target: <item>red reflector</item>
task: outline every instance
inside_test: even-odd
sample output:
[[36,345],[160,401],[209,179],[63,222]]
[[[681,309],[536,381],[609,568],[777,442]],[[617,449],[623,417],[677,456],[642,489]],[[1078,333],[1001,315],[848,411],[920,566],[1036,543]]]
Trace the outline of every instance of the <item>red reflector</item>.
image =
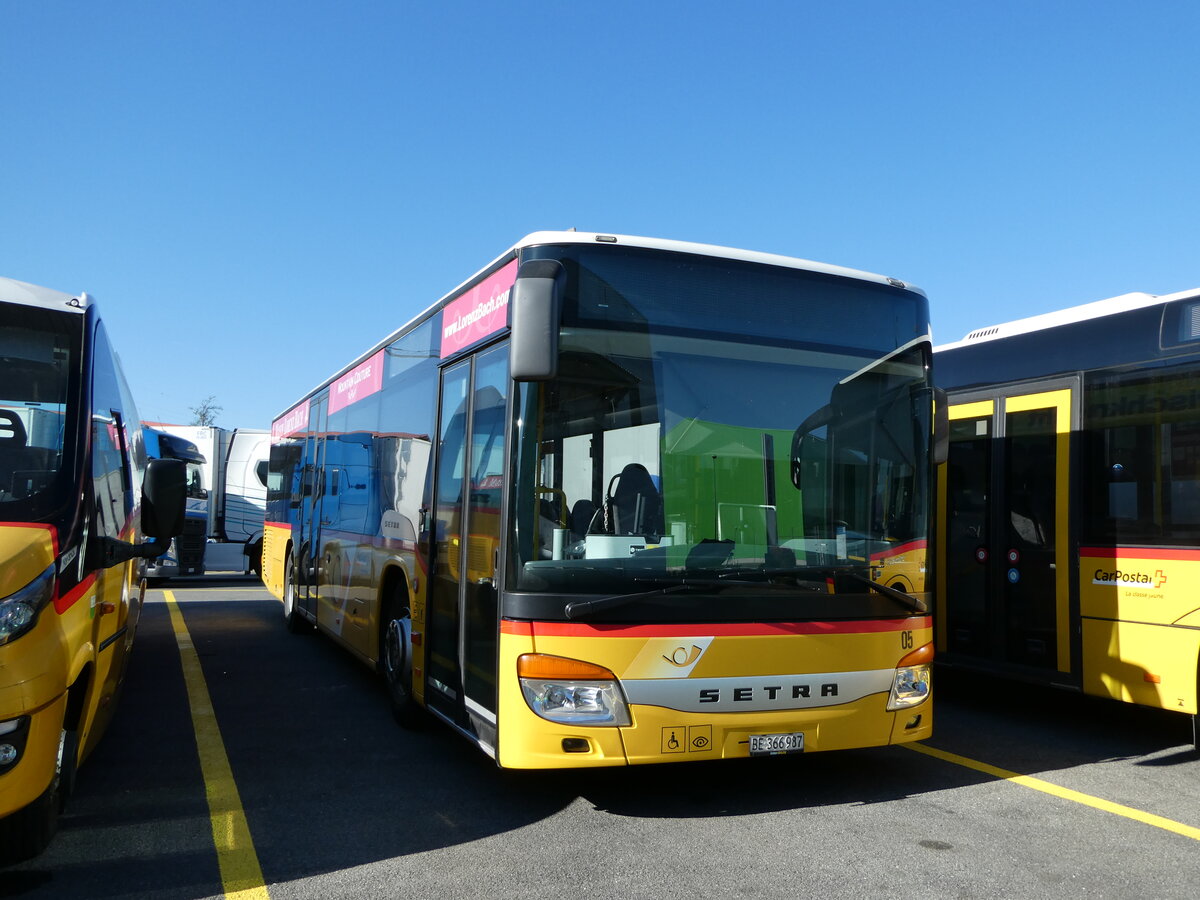
[[1161,684],[1161,676],[1156,675],[1146,672],[1143,676],[1145,682],[1153,684]]

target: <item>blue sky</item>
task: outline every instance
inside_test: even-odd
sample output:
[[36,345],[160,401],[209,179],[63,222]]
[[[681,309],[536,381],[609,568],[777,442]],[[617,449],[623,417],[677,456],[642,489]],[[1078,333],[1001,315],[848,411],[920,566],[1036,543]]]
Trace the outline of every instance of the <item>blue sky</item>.
[[196,404],[213,395],[225,427],[268,427],[274,415],[531,230],[569,228],[692,240],[798,256],[903,278],[928,291],[938,343],[956,339],[975,327],[1138,290],[1164,294],[1200,285],[1200,5],[1193,2],[752,2],[304,2],[72,2],[0,0],[0,275],[98,297],[145,419],[187,423]]

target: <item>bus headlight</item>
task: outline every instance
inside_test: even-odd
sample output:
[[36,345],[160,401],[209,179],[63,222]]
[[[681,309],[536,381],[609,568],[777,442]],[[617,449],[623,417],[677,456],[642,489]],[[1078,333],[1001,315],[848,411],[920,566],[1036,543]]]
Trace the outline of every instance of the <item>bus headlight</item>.
[[928,698],[930,690],[930,666],[924,666],[897,668],[887,707],[890,712],[915,706],[923,702]]
[[582,661],[541,654],[524,654],[518,660],[518,678],[527,704],[539,716],[558,723],[582,726],[625,726],[631,724],[628,706],[616,676],[606,668]]
[[895,675],[887,706],[888,711],[901,710],[916,706],[924,702],[930,694],[931,665],[933,657],[933,643],[924,646],[910,653],[901,660],[895,671]]
[[10,642],[30,630],[36,622],[39,613],[53,597],[55,586],[55,566],[52,564],[39,576],[23,588],[8,596],[0,599],[0,646]]

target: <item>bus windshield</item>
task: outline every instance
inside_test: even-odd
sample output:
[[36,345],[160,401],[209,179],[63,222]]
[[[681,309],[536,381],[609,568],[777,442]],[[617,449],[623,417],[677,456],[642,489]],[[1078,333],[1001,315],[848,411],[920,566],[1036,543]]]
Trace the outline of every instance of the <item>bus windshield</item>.
[[64,436],[68,431],[68,398],[72,391],[71,360],[77,358],[82,316],[0,302],[0,521],[44,521],[63,499],[70,447],[64,447]]
[[[557,606],[568,618],[618,609],[621,620],[660,617],[668,608],[708,606],[726,619],[913,613],[873,587],[885,560],[902,547],[925,546],[931,424],[926,303],[915,291],[802,270],[641,250],[599,253],[586,247],[557,248],[568,274],[556,380],[520,386],[508,590],[553,595],[603,594],[604,604],[567,600]],[[924,583],[900,585],[907,591],[924,591]]]

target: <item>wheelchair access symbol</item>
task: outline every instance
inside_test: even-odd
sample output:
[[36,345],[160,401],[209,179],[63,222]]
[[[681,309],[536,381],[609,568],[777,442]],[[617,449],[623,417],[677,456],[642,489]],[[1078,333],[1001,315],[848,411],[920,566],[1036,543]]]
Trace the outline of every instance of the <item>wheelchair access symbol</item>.
[[702,725],[700,726],[670,726],[662,728],[661,753],[705,752],[712,749],[712,725]]
[[687,739],[687,729],[683,726],[671,726],[662,728],[662,741],[661,752],[666,753],[681,753],[686,752],[685,743]]

